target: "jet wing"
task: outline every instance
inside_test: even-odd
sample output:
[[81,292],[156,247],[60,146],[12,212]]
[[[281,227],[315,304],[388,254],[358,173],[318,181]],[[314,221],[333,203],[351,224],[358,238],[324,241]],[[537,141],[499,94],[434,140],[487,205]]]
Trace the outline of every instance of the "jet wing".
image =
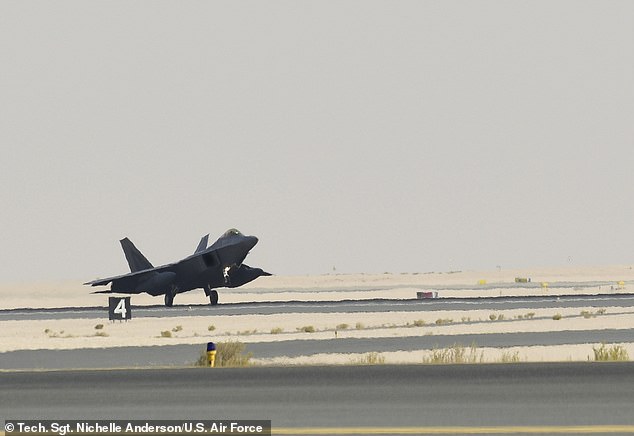
[[173,264],[160,267],[149,269],[107,278],[99,279],[85,283],[86,285],[99,286],[111,284],[109,291],[114,292],[132,294],[137,294],[146,292],[152,295],[158,295],[163,294],[173,286],[177,274],[173,270]]
[[163,266],[134,272],[111,277],[107,278],[99,279],[91,281],[84,283],[84,285],[99,286],[104,286],[111,282],[113,282],[122,279],[141,279],[145,276],[149,276],[158,273],[162,272],[172,266],[172,264]]
[[108,284],[113,281],[124,278],[139,277],[139,278],[144,275],[152,273],[158,269],[149,269],[120,275],[107,278],[99,279],[91,281],[84,283],[84,285],[99,286],[104,286]]

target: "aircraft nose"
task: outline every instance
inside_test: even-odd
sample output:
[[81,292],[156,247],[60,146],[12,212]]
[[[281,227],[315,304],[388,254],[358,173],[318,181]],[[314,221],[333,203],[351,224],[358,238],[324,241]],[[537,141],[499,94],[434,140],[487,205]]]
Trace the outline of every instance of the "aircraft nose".
[[258,242],[259,241],[257,237],[253,236],[247,236],[246,238],[249,248],[248,248],[249,250],[253,248]]

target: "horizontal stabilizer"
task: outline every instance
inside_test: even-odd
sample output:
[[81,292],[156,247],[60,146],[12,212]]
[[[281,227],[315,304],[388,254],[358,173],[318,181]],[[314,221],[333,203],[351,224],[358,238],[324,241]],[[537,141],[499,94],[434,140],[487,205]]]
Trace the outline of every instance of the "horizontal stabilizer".
[[96,291],[90,293],[92,294],[110,294],[114,292],[110,290],[104,290],[102,291]]
[[109,278],[105,279],[99,279],[91,281],[84,283],[84,285],[99,286],[104,286],[108,284],[112,281],[112,278]]
[[126,258],[130,268],[131,272],[135,272],[154,268],[153,266],[145,257],[134,245],[128,238],[123,238],[120,242]]

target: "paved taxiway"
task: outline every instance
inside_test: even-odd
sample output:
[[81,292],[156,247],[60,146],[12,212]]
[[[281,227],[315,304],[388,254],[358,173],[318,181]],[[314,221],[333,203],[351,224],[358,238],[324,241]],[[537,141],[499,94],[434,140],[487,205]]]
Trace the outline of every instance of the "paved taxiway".
[[[165,317],[234,315],[302,313],[356,313],[369,312],[453,310],[497,310],[550,308],[565,307],[634,307],[634,294],[611,294],[607,295],[530,296],[514,297],[467,298],[451,298],[399,300],[380,299],[376,300],[356,300],[317,302],[304,301],[224,304],[216,306],[205,305],[177,306],[168,309],[161,305],[153,306],[133,307],[134,317]],[[61,319],[104,319],[107,315],[107,307],[91,307],[85,308],[33,309],[22,309],[0,310],[0,321],[14,320]]]
[[274,428],[297,427],[321,428],[368,427],[373,428],[435,426],[597,426],[634,424],[634,363],[538,363],[526,364],[381,366],[281,367],[258,367],[243,369],[177,369],[25,372],[0,372],[0,409],[6,419],[33,417],[41,419],[271,419]]
[[[135,317],[159,317],[305,313],[352,313],[401,311],[470,310],[474,309],[499,311],[518,308],[529,309],[564,307],[634,307],[634,294],[602,295],[475,298],[447,298],[420,300],[371,300],[316,302],[282,302],[227,304],[212,307],[208,305],[192,306],[179,306],[168,309],[161,306],[137,307],[133,308]],[[247,343],[248,349],[258,358],[269,358],[281,356],[293,357],[323,353],[363,353],[373,351],[406,351],[448,347],[458,342],[466,346],[475,343],[480,347],[504,347],[542,345],[559,345],[602,342],[611,343],[633,342],[634,330],[629,329],[482,334],[417,336],[378,338],[346,338],[344,334],[335,340],[291,340],[266,343]],[[185,345],[126,347],[101,349],[51,350],[22,350],[0,353],[0,369],[73,368],[90,368],[144,366],[177,366],[188,365],[196,360],[201,345]],[[88,308],[0,310],[0,321],[31,319],[105,319],[106,308]],[[504,320],[497,323],[509,322],[513,320]]]
[[[562,331],[517,333],[416,336],[379,338],[343,338],[324,340],[304,339],[262,343],[247,343],[247,352],[252,352],[256,358],[269,358],[281,356],[293,357],[323,353],[355,353],[404,351],[451,347],[458,342],[465,347],[475,343],[478,347],[508,347],[542,345],[558,345],[592,343],[617,343],[632,342],[634,335],[634,329],[613,330]],[[42,350],[22,350],[0,353],[0,369],[54,369],[186,366],[192,366],[206,346],[206,342],[196,345],[173,345],[138,347],[120,347],[100,349]],[[588,344],[588,354],[592,355],[592,347]]]

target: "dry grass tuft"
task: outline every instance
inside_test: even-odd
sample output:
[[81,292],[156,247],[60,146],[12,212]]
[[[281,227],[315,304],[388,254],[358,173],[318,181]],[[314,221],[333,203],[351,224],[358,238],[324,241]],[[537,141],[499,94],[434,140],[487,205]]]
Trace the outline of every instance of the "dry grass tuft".
[[612,345],[611,347],[607,347],[604,343],[601,343],[600,347],[597,348],[593,346],[595,361],[629,361],[629,356],[627,350],[621,345]]
[[357,365],[378,365],[385,364],[385,357],[380,354],[381,353],[375,352],[371,352],[365,354],[360,357],[351,360],[351,363]]
[[455,344],[449,348],[437,349],[433,349],[430,356],[423,359],[423,363],[430,364],[465,364],[482,363],[484,359],[483,353],[482,351],[479,355],[476,344],[472,344],[468,352],[466,348],[460,344]]
[[[216,342],[216,350],[215,367],[245,367],[251,365],[252,353],[245,353],[246,345],[243,343],[238,341]],[[202,366],[206,367],[208,365],[207,358],[207,353],[205,348],[201,353],[198,359],[195,363],[195,366]]]

